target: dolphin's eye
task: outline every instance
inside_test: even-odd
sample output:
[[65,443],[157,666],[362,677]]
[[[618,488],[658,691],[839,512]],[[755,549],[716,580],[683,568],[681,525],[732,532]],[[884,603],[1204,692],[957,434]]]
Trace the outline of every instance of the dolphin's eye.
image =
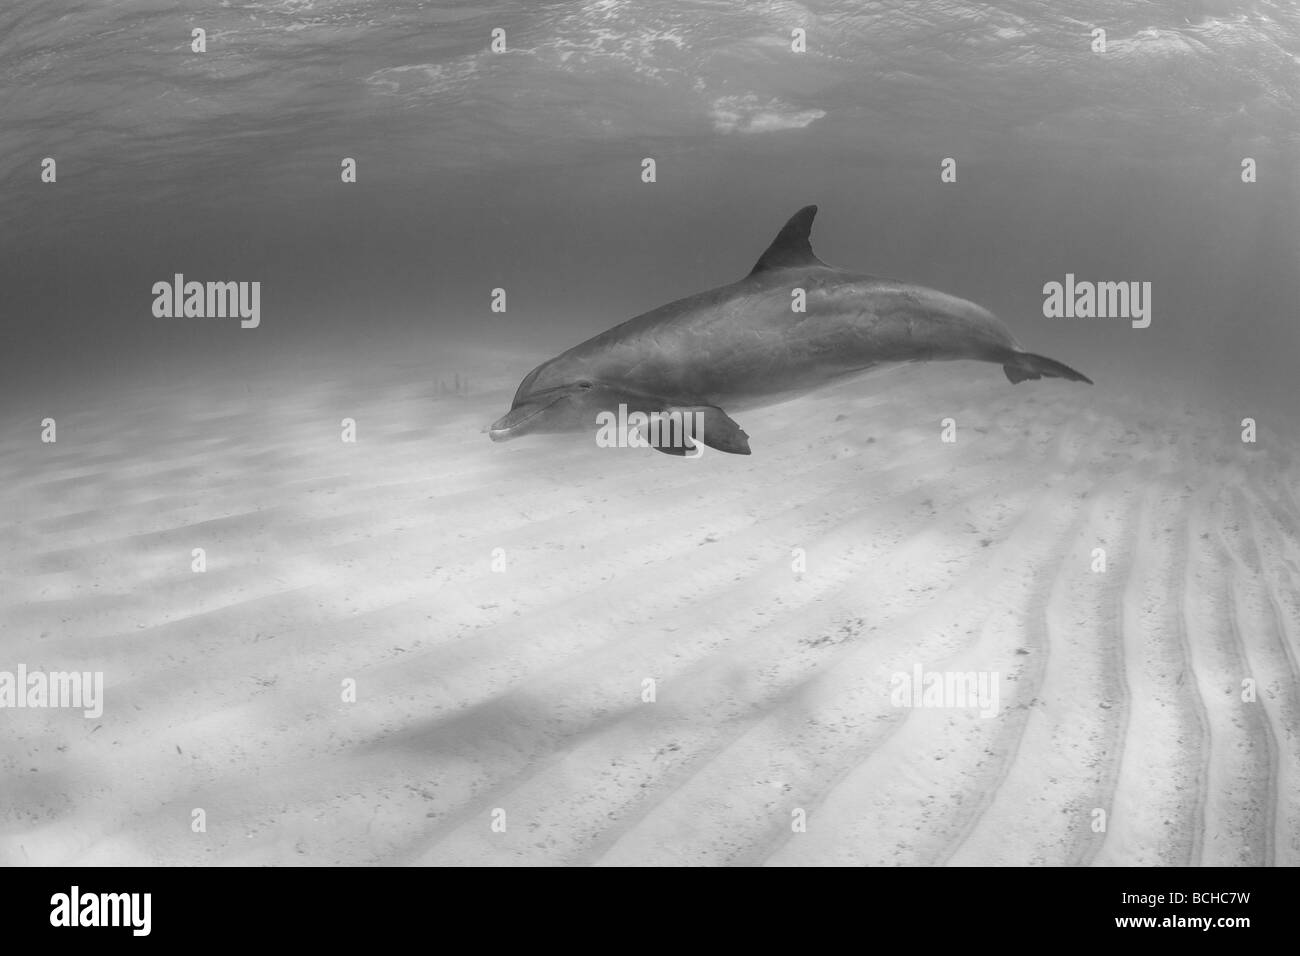
[[593,384],[590,382],[584,381],[578,383],[579,387],[586,389],[589,389],[593,387]]

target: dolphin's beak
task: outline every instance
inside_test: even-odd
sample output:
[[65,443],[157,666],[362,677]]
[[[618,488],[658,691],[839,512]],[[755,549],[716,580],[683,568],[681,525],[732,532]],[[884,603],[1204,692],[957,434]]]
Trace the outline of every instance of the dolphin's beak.
[[513,409],[511,412],[499,419],[491,425],[488,431],[489,438],[494,442],[506,441],[519,436],[517,428],[526,422],[527,416],[519,416],[519,409]]
[[495,442],[507,441],[522,436],[532,429],[541,413],[565,396],[562,394],[557,394],[544,401],[531,401],[513,408],[506,415],[494,422],[488,431],[490,439]]

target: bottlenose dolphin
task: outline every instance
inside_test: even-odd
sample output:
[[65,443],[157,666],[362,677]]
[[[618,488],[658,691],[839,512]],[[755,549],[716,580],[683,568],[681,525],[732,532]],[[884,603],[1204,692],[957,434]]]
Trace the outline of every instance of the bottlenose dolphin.
[[[597,335],[533,369],[519,385],[510,411],[488,429],[492,441],[505,441],[528,433],[596,432],[600,414],[652,417],[675,416],[688,423],[685,443],[654,444],[661,451],[681,455],[694,446],[690,438],[721,451],[749,455],[748,436],[727,412],[780,402],[843,378],[887,364],[964,359],[998,363],[1012,383],[1049,377],[1092,383],[1086,376],[1053,359],[1024,351],[999,319],[976,304],[938,291],[885,278],[854,274],[825,264],[814,255],[808,236],[818,207],[812,204],[794,213],[748,275],[737,282],[671,302]],[[795,308],[801,296],[805,311]]]

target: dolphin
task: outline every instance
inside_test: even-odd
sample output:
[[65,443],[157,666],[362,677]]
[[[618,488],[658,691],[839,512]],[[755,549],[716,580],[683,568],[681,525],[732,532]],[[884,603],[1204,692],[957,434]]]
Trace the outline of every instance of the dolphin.
[[972,302],[913,284],[849,272],[825,264],[814,255],[809,236],[818,207],[811,204],[795,212],[744,279],[663,305],[595,336],[534,368],[521,382],[509,412],[489,427],[489,438],[503,442],[530,433],[596,432],[603,413],[636,423],[672,416],[675,428],[686,422],[678,442],[639,442],[679,456],[696,447],[694,441],[727,453],[750,454],[748,437],[729,412],[778,403],[839,380],[890,364],[947,360],[975,360],[1000,364],[1012,384],[1046,377],[1091,383],[1091,379],[1058,361],[1023,350],[999,318]]

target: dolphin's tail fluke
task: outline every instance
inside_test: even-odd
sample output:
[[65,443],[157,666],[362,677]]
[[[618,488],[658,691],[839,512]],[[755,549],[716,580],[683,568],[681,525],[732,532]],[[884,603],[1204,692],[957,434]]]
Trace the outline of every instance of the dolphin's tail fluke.
[[1036,380],[1044,377],[1065,379],[1093,384],[1088,377],[1064,364],[1041,355],[1018,351],[1012,353],[1003,366],[1007,378],[1014,384],[1027,380]]

